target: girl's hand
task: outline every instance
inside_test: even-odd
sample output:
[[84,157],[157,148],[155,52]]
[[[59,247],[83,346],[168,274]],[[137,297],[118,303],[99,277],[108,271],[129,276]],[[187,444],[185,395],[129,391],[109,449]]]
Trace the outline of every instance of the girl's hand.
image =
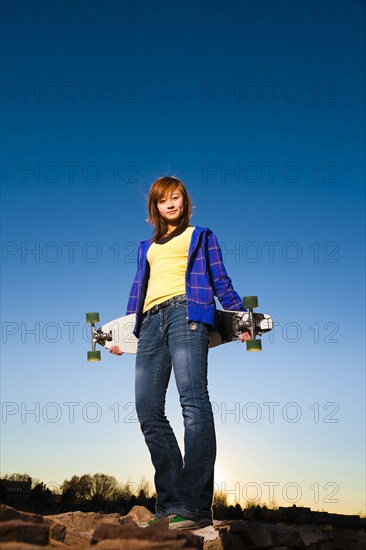
[[240,336],[240,341],[243,342],[244,342],[251,339],[251,334],[248,332],[247,331],[243,332]]
[[114,355],[122,355],[123,353],[118,346],[112,346],[109,350],[110,353]]

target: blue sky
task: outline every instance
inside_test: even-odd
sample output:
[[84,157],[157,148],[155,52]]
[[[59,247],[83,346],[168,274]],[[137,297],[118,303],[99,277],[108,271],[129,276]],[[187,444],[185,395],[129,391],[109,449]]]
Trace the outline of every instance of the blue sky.
[[[85,473],[106,472],[121,481],[153,480],[152,466],[134,413],[134,356],[113,357],[103,352],[102,363],[88,364],[85,357],[89,346],[84,320],[86,311],[99,311],[104,322],[124,314],[134,273],[137,243],[152,233],[146,219],[146,197],[150,184],[161,175],[173,174],[184,179],[194,204],[193,225],[209,226],[218,234],[228,272],[239,295],[259,295],[260,310],[271,313],[277,324],[273,334],[264,336],[262,354],[247,354],[239,344],[223,346],[210,352],[210,392],[214,407],[218,444],[216,484],[242,503],[251,498],[347,513],[365,512],[365,347],[364,121],[364,3],[359,1],[311,2],[246,2],[116,1],[78,3],[18,1],[2,7],[1,183],[2,193],[2,360],[1,373],[2,415],[1,473],[24,472],[51,484]],[[182,442],[182,422],[173,378],[167,404],[168,414]]]

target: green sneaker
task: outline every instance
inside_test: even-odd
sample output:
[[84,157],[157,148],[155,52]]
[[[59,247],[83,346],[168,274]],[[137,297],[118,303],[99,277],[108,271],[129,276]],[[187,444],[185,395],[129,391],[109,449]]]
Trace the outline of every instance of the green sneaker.
[[173,515],[169,517],[169,530],[191,529],[189,530],[197,529],[211,525],[213,521],[208,518],[201,518],[197,520],[190,519],[183,517],[179,515]]

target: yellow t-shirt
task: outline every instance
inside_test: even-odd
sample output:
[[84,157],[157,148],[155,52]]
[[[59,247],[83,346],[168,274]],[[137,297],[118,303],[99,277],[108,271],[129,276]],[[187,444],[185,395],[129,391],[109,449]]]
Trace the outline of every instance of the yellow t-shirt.
[[186,293],[185,280],[187,265],[189,248],[194,227],[187,227],[183,233],[162,244],[153,243],[150,247],[147,254],[147,258],[150,268],[150,276],[144,304],[143,313],[152,307],[174,296]]

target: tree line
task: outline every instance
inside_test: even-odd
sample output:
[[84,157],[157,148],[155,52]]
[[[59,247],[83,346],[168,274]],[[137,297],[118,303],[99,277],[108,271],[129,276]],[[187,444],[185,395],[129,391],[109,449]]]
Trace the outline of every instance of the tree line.
[[[33,479],[26,474],[14,473],[3,477],[0,481],[0,503],[7,504],[25,510],[41,514],[63,513],[73,511],[115,513],[127,514],[132,507],[136,505],[144,506],[154,513],[155,509],[156,495],[152,490],[148,482],[143,478],[138,484],[130,482],[119,483],[115,477],[100,473],[78,476],[74,475],[56,488],[51,489],[38,479]],[[215,491],[213,507],[214,517],[218,519],[243,519],[245,510],[252,510],[254,515],[259,513],[261,506],[249,502],[244,510],[239,504],[229,505],[227,495],[222,491]],[[7,482],[31,482],[31,490],[25,493],[11,491]]]

